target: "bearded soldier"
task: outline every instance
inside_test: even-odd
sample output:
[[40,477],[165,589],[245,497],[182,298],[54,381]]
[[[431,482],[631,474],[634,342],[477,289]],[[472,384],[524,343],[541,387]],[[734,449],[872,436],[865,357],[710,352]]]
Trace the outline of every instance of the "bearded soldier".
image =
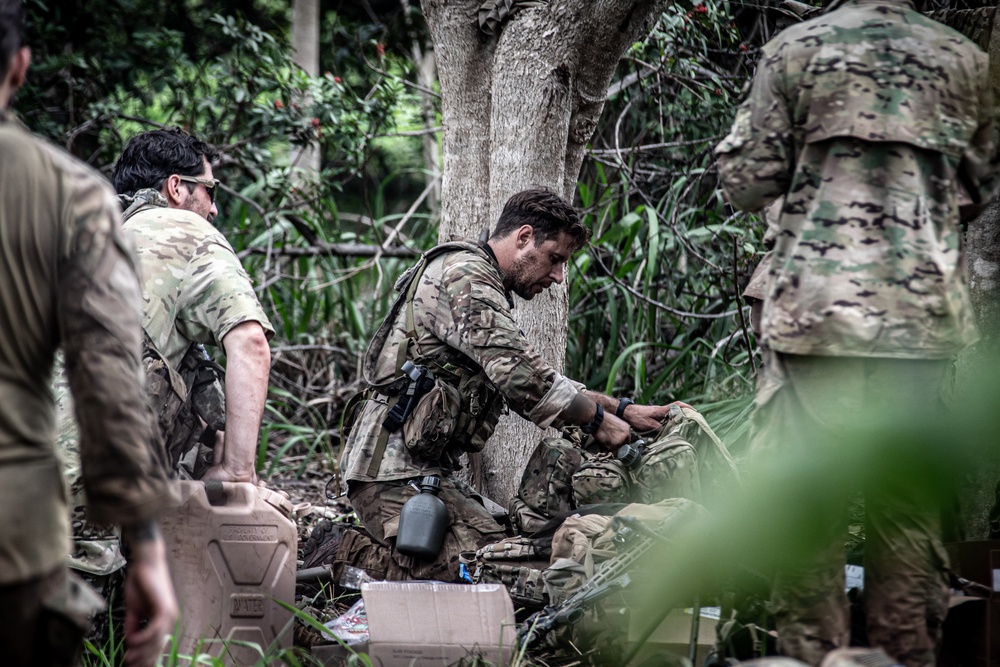
[[[510,197],[487,243],[453,242],[432,249],[396,284],[401,294],[368,348],[364,369],[369,386],[366,402],[349,437],[342,464],[350,501],[370,536],[334,525],[335,534],[316,537],[308,547],[310,565],[326,562],[359,566],[376,578],[460,581],[459,554],[504,538],[503,528],[473,495],[449,477],[462,453],[481,450],[505,406],[541,427],[579,425],[612,452],[629,440],[630,426],[641,432],[657,427],[670,406],[642,406],[589,391],[556,371],[535,352],[512,318],[513,295],[529,300],[563,278],[566,261],[590,236],[574,208],[557,195],[545,190],[527,190]],[[428,475],[439,476],[450,523],[437,558],[416,558],[394,549],[401,508],[417,491],[412,482]],[[395,420],[414,381],[425,382],[426,393],[403,420]],[[422,378],[415,380],[402,371],[408,361]]]

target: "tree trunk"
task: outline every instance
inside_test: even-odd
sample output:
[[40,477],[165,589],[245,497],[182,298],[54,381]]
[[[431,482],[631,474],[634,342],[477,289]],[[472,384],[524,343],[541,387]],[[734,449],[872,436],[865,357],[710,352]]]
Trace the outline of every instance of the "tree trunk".
[[[320,9],[319,0],[293,0],[293,11],[291,41],[293,52],[293,62],[311,76],[319,76],[319,41]],[[320,155],[317,147],[312,145],[305,148],[294,147],[291,157],[291,164],[309,173],[318,172],[320,167]],[[301,104],[309,103],[306,99]]]
[[[453,234],[476,238],[485,226],[493,226],[509,196],[528,187],[546,187],[573,201],[586,143],[590,140],[605,101],[608,84],[624,51],[647,32],[666,0],[551,0],[550,4],[521,10],[503,24],[497,37],[480,32],[475,17],[482,0],[424,0],[423,7],[435,47],[441,87],[444,125],[441,240]],[[525,461],[542,433],[519,416],[504,418],[483,454],[483,478],[474,480],[487,495],[504,504],[514,495]],[[520,300],[514,314],[526,335],[542,356],[561,371],[564,365],[568,305],[565,287],[557,284],[528,303]]]
[[[994,200],[978,218],[969,224],[966,239],[970,294],[977,322],[982,338],[977,344],[960,355],[957,365],[958,393],[954,400],[964,401],[963,392],[975,392],[982,386],[979,373],[990,371],[1000,349],[1000,201]],[[968,473],[959,494],[962,529],[966,539],[985,539],[988,534],[988,513],[996,500],[994,488],[1000,478],[999,453],[979,462],[976,469]],[[970,10],[947,10],[931,13],[932,17],[963,33],[990,54],[990,72],[994,93],[994,104],[1000,103],[1000,26],[995,19],[996,7],[986,7]],[[985,446],[979,449],[985,454],[995,449]]]

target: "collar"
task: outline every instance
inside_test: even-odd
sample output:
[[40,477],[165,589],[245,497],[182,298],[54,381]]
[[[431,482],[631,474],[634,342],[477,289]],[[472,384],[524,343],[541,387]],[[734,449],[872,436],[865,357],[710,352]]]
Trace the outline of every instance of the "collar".
[[166,208],[168,203],[164,196],[159,192],[151,188],[146,188],[138,191],[133,196],[125,195],[119,195],[119,202],[124,210],[123,217],[123,221],[127,221],[131,217],[141,211],[156,207]]
[[[497,271],[501,279],[501,284],[503,284],[506,277],[504,272],[499,265],[497,258],[493,250],[485,240],[476,244],[484,251],[491,263]],[[514,302],[513,297],[509,289],[504,285],[504,293],[510,309],[514,309]]]

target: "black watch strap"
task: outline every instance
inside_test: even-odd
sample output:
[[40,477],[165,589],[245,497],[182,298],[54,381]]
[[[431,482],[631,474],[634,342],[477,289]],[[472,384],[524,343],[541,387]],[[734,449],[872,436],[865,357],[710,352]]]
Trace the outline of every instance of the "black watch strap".
[[622,397],[619,401],[617,408],[614,415],[620,419],[624,419],[624,412],[628,405],[634,404],[634,401],[630,398],[626,397]]
[[581,425],[581,430],[588,435],[592,435],[597,432],[604,419],[604,408],[600,403],[596,403],[596,409],[594,419],[589,423]]

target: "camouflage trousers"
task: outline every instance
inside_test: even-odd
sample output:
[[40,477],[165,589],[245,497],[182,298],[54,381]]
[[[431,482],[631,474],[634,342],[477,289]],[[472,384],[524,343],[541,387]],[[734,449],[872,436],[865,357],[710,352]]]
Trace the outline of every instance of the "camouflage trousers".
[[338,565],[346,564],[363,569],[373,578],[391,580],[430,579],[448,582],[464,582],[459,573],[460,553],[464,551],[475,551],[481,547],[499,541],[505,537],[504,529],[480,503],[464,494],[453,482],[446,478],[442,480],[440,496],[449,512],[450,525],[439,555],[434,560],[424,560],[398,553],[394,547],[402,505],[419,491],[403,481],[362,483],[350,482],[348,496],[355,511],[368,533],[353,531],[346,533],[337,552],[334,574],[339,579]]
[[[907,457],[907,450],[919,437],[902,436],[891,446],[879,447],[881,473],[856,472],[865,500],[865,596],[869,644],[881,648],[906,667],[933,667],[947,609],[947,556],[941,543],[942,511],[953,489],[948,482],[948,466],[936,466],[919,456]],[[758,457],[774,456],[791,447],[821,448],[849,448],[852,443],[844,441],[845,419],[859,421],[849,431],[862,434],[877,423],[904,424],[918,429],[922,420],[940,419],[945,410],[940,398],[948,368],[947,361],[814,357],[776,353],[768,373],[777,388],[761,409],[761,427],[755,437],[751,455]],[[779,635],[778,648],[784,654],[817,666],[828,651],[849,645],[848,606],[844,588],[846,506],[824,506],[807,529],[816,531],[817,543],[823,545],[809,562],[783,569],[776,575],[772,601]],[[943,443],[932,443],[931,450],[944,450]],[[888,417],[902,422],[881,422]]]

